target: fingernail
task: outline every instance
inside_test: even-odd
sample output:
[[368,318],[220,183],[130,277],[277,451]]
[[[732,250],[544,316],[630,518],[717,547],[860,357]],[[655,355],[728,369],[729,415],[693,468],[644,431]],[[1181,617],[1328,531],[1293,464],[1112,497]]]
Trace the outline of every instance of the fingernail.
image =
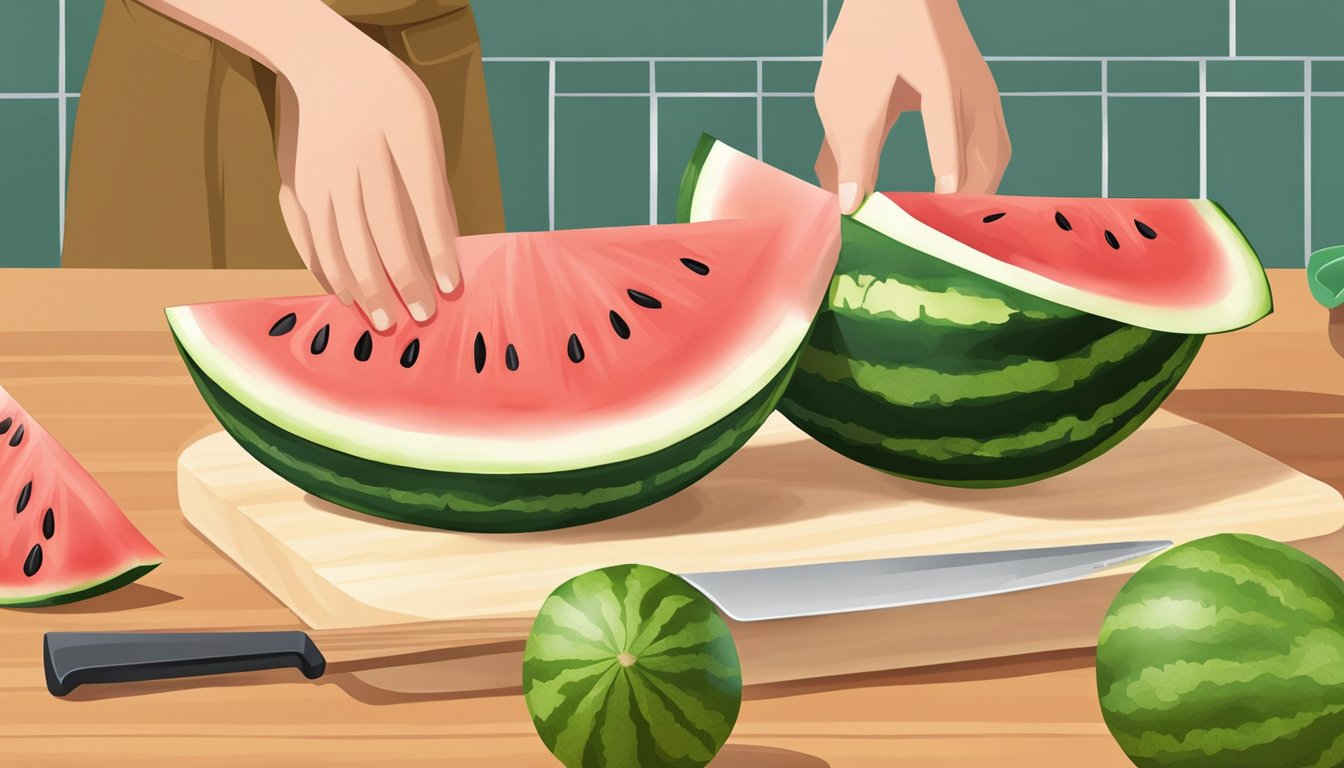
[[838,192],[840,207],[843,214],[851,214],[858,208],[859,188],[857,184],[853,182],[844,182],[838,185]]
[[957,178],[953,175],[945,175],[938,178],[935,187],[935,192],[941,194],[954,193],[957,189]]
[[436,282],[440,291],[446,294],[450,293],[456,288],[458,280],[458,275],[452,274],[442,270],[436,272]]
[[371,315],[371,319],[376,330],[381,331],[387,330],[391,325],[391,319],[388,313],[382,309],[374,309]]
[[408,307],[410,313],[417,322],[425,322],[431,317],[431,309],[424,302],[412,302]]

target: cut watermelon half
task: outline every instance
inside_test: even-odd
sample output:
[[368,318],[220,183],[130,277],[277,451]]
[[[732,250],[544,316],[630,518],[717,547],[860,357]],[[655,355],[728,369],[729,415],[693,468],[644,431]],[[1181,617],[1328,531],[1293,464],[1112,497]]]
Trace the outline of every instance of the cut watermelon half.
[[832,275],[840,244],[833,196],[777,171],[773,216],[695,224],[473,236],[458,241],[465,289],[440,301],[439,312],[425,325],[403,316],[393,332],[375,333],[358,311],[327,296],[229,302],[169,308],[167,317],[190,371],[224,427],[259,460],[301,488],[347,507],[399,520],[464,530],[517,531],[577,524],[627,512],[678,491],[710,470],[744,442],[768,415],[785,385]]
[[0,605],[15,607],[50,605],[75,601],[110,591],[138,579],[162,562],[162,555],[133,525],[94,478],[35,420],[4,389],[0,387],[0,503],[5,504],[7,521],[0,549]]

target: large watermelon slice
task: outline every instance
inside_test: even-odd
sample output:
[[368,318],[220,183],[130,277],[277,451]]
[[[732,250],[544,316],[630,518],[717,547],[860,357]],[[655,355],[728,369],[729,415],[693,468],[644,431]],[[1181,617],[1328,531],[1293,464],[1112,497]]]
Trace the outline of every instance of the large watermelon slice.
[[94,478],[4,390],[0,387],[0,503],[6,523],[0,541],[0,606],[42,606],[76,601],[115,589],[139,578],[162,562],[162,554],[136,529]]
[[[1139,426],[1172,390],[1195,356],[1204,335],[1249,325],[1271,310],[1267,280],[1250,245],[1223,211],[1210,201],[1042,198],[895,193],[874,196],[843,224],[843,250],[826,305],[779,410],[832,450],[893,474],[950,485],[988,487],[1018,484],[1058,474],[1105,452]],[[706,137],[689,167],[679,209],[682,220],[703,221],[757,213],[778,180],[755,160]]]
[[281,476],[317,496],[377,516],[447,528],[488,532],[535,530],[577,524],[621,514],[666,497],[700,478],[742,445],[769,414],[784,389],[834,268],[840,242],[832,196],[777,171],[772,217],[678,225],[475,236],[459,240],[465,289],[442,302],[432,322],[419,325],[404,316],[393,332],[376,334],[358,312],[327,296],[231,302],[169,308],[168,319],[191,374],[222,424],[248,451]]

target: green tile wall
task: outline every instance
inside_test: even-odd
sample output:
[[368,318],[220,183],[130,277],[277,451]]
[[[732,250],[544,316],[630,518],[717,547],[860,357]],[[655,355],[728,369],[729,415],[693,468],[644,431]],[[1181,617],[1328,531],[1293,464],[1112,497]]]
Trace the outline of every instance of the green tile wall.
[[[1228,206],[1272,266],[1300,265],[1308,249],[1344,241],[1344,148],[1334,138],[1344,133],[1344,1],[1340,0],[960,0],[966,17],[1002,92],[1015,153],[1001,190],[1022,195],[1212,196]],[[704,129],[809,180],[822,132],[811,97],[825,36],[843,9],[843,0],[609,0],[476,0],[510,229],[525,230],[670,220],[675,189],[694,138]],[[80,95],[104,0],[0,0],[0,265],[58,264],[64,178]],[[880,185],[892,189],[928,189],[933,183],[918,113],[901,116],[883,152]]]

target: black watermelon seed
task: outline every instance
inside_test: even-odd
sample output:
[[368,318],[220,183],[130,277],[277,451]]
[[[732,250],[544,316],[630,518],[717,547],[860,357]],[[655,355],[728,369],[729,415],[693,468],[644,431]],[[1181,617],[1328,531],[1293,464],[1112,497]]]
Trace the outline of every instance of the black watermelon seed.
[[1060,212],[1055,212],[1055,221],[1060,228],[1065,231],[1071,231],[1072,228],[1070,223],[1066,217]]
[[419,342],[417,337],[411,341],[406,347],[401,355],[400,362],[401,366],[409,369],[415,364],[418,358],[419,350]]
[[584,351],[579,339],[576,334],[571,334],[568,340],[568,355],[572,362],[577,363],[581,362],[584,358]]
[[269,331],[269,335],[272,337],[282,336],[289,333],[295,328],[297,320],[295,313],[289,313],[276,321]]
[[1135,219],[1134,222],[1139,233],[1144,237],[1151,240],[1157,238],[1157,233],[1153,228],[1141,221]]
[[42,531],[45,539],[49,540],[53,537],[55,530],[54,509],[48,508],[44,515],[42,523]]
[[642,307],[650,309],[659,309],[662,305],[659,300],[649,295],[633,289],[628,289],[627,292],[632,301]]
[[508,370],[513,371],[518,370],[519,364],[519,359],[514,345],[510,344],[506,346],[505,355],[505,363]]
[[25,576],[30,577],[36,574],[42,564],[43,558],[42,549],[40,544],[35,544],[29,552],[25,560],[23,569]]
[[686,268],[699,275],[703,276],[708,274],[710,270],[709,266],[697,260],[689,258],[681,258],[680,261]]
[[17,498],[16,507],[16,514],[24,511],[30,500],[32,488],[32,481],[29,481],[21,490]]
[[1114,249],[1118,250],[1120,246],[1116,236],[1109,230],[1104,230],[1104,236],[1108,244]]
[[8,444],[12,447],[17,447],[22,442],[25,432],[25,425],[20,424],[11,437]]
[[369,332],[365,331],[358,340],[354,349],[354,357],[358,360],[362,362],[369,360],[372,352],[372,338]]
[[627,323],[614,309],[609,312],[610,322],[616,334],[622,339],[626,339],[630,338],[631,332]]
[[1007,214],[1004,212],[999,212],[997,213],[990,214],[982,218],[983,223],[992,223],[1002,218]]
[[315,355],[322,354],[325,350],[329,341],[330,329],[329,325],[324,325],[314,336],[311,343],[310,348],[311,353]]
[[475,369],[478,374],[482,372],[485,365],[487,352],[486,345],[482,333],[477,332],[474,343],[474,363]]
[[7,433],[11,426],[13,422],[12,418],[5,418],[4,420],[0,420],[0,435]]

